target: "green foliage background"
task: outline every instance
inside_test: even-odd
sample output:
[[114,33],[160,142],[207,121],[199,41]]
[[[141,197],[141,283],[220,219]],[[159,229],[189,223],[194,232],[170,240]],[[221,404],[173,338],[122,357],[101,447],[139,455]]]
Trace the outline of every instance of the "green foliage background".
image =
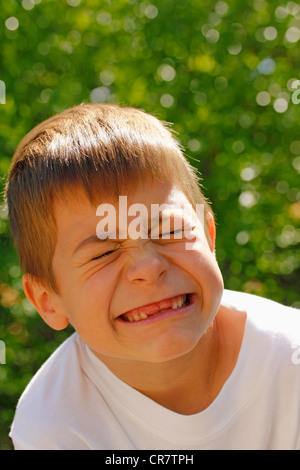
[[[35,125],[51,115],[81,102],[107,101],[140,107],[166,121],[175,123],[174,127],[189,159],[202,172],[204,193],[211,199],[218,225],[216,254],[223,274],[226,288],[245,291],[268,297],[285,304],[300,307],[299,290],[300,191],[299,187],[300,153],[299,121],[300,107],[291,99],[300,79],[299,62],[300,6],[294,1],[238,0],[224,1],[202,0],[7,0],[0,5],[0,79],[6,84],[6,104],[0,104],[0,169],[3,188],[12,155],[20,139]],[[39,366],[71,331],[54,332],[43,323],[25,299],[22,291],[21,274],[10,236],[6,208],[2,206],[0,217],[0,339],[6,343],[6,364],[0,365],[0,449],[11,449],[8,432],[18,397]]]

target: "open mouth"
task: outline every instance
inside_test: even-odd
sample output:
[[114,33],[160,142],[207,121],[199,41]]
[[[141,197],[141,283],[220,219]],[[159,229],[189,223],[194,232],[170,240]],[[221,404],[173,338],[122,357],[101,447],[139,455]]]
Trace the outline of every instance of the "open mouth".
[[149,318],[163,313],[167,311],[171,312],[187,306],[190,304],[192,294],[182,294],[165,300],[132,310],[121,315],[117,318],[127,322],[135,322],[145,320]]

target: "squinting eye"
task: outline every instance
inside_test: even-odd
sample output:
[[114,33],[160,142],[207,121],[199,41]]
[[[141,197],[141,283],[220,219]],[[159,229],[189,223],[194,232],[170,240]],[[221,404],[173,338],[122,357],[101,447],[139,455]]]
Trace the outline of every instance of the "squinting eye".
[[160,234],[159,233],[159,238],[160,238],[167,235],[174,235],[176,233],[182,232],[182,228],[179,229],[170,231],[171,232],[167,232]]
[[109,255],[110,254],[116,251],[117,250],[111,250],[109,251],[104,253],[98,256],[91,259],[91,261],[93,261]]

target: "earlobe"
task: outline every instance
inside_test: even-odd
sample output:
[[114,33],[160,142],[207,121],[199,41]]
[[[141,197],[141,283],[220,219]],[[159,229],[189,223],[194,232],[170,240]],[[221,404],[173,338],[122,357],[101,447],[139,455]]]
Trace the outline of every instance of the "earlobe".
[[57,295],[42,284],[33,276],[29,274],[24,274],[22,280],[23,287],[25,295],[38,312],[44,321],[52,328],[56,330],[61,330],[67,327],[68,323],[68,319],[58,302]]

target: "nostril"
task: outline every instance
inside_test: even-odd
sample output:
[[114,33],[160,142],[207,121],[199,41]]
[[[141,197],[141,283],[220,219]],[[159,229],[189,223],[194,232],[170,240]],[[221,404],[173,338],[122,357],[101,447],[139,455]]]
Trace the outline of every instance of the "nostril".
[[164,258],[157,255],[149,254],[139,257],[135,257],[131,261],[127,268],[127,277],[129,281],[134,282],[146,282],[150,283],[157,282],[157,280],[162,278],[165,275],[169,268],[169,263]]

